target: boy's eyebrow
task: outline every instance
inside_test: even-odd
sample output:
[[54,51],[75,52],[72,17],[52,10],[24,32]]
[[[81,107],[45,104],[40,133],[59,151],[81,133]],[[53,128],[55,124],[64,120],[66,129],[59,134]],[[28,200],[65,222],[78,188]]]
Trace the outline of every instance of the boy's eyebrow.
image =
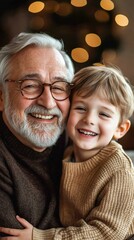
[[[100,106],[99,107],[101,110],[105,110],[112,114],[116,113],[111,109],[108,107],[104,106]],[[75,100],[74,99],[73,104],[84,104],[85,105],[86,104],[85,101],[79,100]]]
[[81,100],[73,100],[73,104],[77,104],[82,103],[80,104],[85,104],[85,102]]
[[112,113],[115,113],[112,109],[108,108],[109,107],[102,106],[102,108]]

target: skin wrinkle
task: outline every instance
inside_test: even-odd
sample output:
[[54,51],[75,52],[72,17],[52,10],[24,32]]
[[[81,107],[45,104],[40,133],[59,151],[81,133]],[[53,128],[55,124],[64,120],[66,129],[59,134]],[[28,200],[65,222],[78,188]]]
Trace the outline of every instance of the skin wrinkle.
[[[43,151],[49,146],[55,144],[64,129],[70,104],[68,99],[61,102],[53,99],[49,86],[46,86],[42,95],[36,99],[32,100],[25,99],[22,95],[16,83],[12,82],[8,82],[6,85],[7,91],[4,91],[3,96],[5,99],[5,110],[3,110],[3,117],[7,125],[13,134],[18,138],[25,144],[39,151]],[[41,79],[39,81],[51,83],[54,80],[58,78],[59,79],[67,78],[66,75],[67,70],[66,69],[64,60],[60,53],[57,50],[49,48],[43,48],[29,47],[14,55],[12,59],[12,67],[10,67],[10,73],[7,79],[11,79],[15,80],[24,78],[24,76],[33,75]],[[45,116],[50,116],[50,118],[43,119],[35,117],[35,113],[42,114]],[[8,95],[4,93],[8,91]]]

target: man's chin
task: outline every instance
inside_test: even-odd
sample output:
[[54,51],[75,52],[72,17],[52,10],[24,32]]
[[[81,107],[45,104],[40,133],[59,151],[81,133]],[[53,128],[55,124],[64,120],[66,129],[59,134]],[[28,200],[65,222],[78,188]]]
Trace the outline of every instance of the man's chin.
[[39,134],[39,132],[35,134],[34,132],[33,137],[30,136],[30,139],[28,136],[27,140],[33,144],[35,144],[33,145],[37,148],[46,148],[51,147],[56,144],[56,143],[63,131],[55,131],[55,132],[53,131],[52,133],[48,132],[50,133],[46,132],[45,134]]

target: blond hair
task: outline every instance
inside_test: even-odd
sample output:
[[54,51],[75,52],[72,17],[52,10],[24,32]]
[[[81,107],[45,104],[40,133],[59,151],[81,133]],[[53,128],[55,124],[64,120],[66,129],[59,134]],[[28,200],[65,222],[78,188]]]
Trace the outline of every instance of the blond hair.
[[125,77],[124,76],[120,69],[117,68],[112,66],[107,66],[101,65],[103,66],[90,66],[82,69],[76,73],[73,80],[74,86],[73,90],[72,91],[71,97],[73,97],[74,93],[77,93],[77,95],[81,95],[83,97],[88,97],[95,93],[97,93],[105,98],[112,104],[117,107],[120,111],[121,117],[121,122],[131,117],[134,111],[134,93],[133,91],[134,87],[130,84],[129,80]]

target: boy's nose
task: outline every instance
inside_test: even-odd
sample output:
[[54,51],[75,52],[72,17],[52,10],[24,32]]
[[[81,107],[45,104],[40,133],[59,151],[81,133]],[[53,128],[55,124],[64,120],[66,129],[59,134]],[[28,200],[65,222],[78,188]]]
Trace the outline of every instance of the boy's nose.
[[92,112],[88,113],[87,113],[85,117],[85,122],[86,122],[91,125],[94,125],[96,121],[96,117],[94,113]]

